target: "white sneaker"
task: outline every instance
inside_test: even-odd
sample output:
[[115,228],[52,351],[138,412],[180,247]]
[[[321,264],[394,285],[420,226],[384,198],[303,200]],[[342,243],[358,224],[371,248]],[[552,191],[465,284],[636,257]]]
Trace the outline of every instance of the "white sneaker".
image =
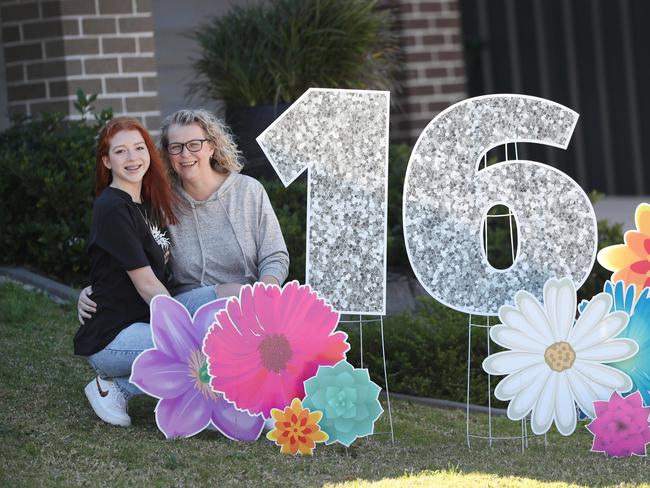
[[95,413],[104,421],[110,424],[127,427],[131,425],[131,419],[127,412],[127,400],[114,384],[113,381],[106,380],[96,377],[85,387],[84,391]]

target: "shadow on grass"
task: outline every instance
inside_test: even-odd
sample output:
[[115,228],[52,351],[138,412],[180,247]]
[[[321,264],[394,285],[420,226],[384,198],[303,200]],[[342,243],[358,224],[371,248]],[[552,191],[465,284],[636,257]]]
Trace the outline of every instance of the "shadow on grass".
[[[85,399],[82,386],[94,375],[85,362],[71,354],[71,339],[77,327],[74,306],[57,306],[42,295],[28,292],[14,284],[0,284],[0,459],[0,486],[82,485],[225,486],[334,485],[371,486],[375,482],[393,486],[531,485],[537,481],[590,486],[617,485],[622,482],[640,484],[649,480],[649,462],[644,458],[610,459],[589,452],[591,437],[582,424],[575,435],[565,439],[553,432],[549,437],[549,446],[546,450],[541,439],[534,439],[526,452],[522,453],[518,442],[500,442],[489,448],[485,443],[475,442],[470,450],[465,445],[465,412],[438,410],[403,402],[393,402],[396,443],[392,447],[387,436],[376,436],[358,441],[350,449],[334,446],[319,446],[312,458],[282,456],[273,444],[263,439],[251,444],[234,443],[213,432],[204,432],[190,439],[166,441],[156,427],[153,412],[155,399],[143,397],[134,399],[129,409],[134,423],[130,428],[111,427],[97,420]],[[494,419],[495,435],[519,433],[519,423]],[[472,415],[472,431],[484,428],[485,416]],[[388,431],[388,420],[385,414],[376,427],[377,431]]]

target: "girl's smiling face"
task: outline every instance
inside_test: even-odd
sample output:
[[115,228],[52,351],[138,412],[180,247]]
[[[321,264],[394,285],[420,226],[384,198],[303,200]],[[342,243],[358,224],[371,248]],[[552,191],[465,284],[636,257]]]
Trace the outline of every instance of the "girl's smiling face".
[[150,155],[148,149],[142,136],[138,130],[124,130],[116,133],[111,139],[108,154],[102,157],[102,162],[107,168],[111,170],[112,178],[112,185],[124,190],[137,187],[138,193],[141,186],[143,178],[150,166]]

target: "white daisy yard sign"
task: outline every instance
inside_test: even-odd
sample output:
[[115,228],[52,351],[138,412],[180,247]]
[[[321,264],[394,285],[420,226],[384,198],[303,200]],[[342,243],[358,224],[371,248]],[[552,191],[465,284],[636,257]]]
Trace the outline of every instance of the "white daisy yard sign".
[[608,400],[613,391],[626,392],[632,388],[632,381],[627,374],[606,364],[628,359],[638,353],[638,345],[633,339],[615,338],[626,328],[629,317],[624,311],[610,312],[612,298],[603,292],[594,297],[576,320],[576,287],[570,278],[557,279],[551,278],[544,284],[543,305],[527,291],[519,291],[515,296],[515,306],[503,305],[499,310],[500,323],[490,330],[491,339],[508,350],[491,355],[484,360],[483,369],[490,375],[508,375],[496,386],[495,395],[498,399],[509,402],[507,414],[511,420],[521,420],[531,413],[531,428],[538,435],[547,432],[554,422],[561,435],[569,436],[575,431],[577,418],[576,404],[591,418],[595,417],[594,401]]

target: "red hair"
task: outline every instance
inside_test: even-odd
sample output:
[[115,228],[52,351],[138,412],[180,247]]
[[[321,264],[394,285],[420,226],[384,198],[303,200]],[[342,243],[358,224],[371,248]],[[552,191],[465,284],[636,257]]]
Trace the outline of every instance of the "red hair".
[[120,117],[110,120],[101,131],[98,138],[96,150],[96,197],[113,181],[111,171],[103,164],[103,157],[108,157],[111,139],[120,131],[138,131],[142,136],[150,156],[150,165],[143,178],[142,187],[143,198],[150,202],[154,216],[160,225],[174,224],[178,222],[174,212],[178,199],[172,191],[164,166],[151,136],[138,119],[128,117]]

